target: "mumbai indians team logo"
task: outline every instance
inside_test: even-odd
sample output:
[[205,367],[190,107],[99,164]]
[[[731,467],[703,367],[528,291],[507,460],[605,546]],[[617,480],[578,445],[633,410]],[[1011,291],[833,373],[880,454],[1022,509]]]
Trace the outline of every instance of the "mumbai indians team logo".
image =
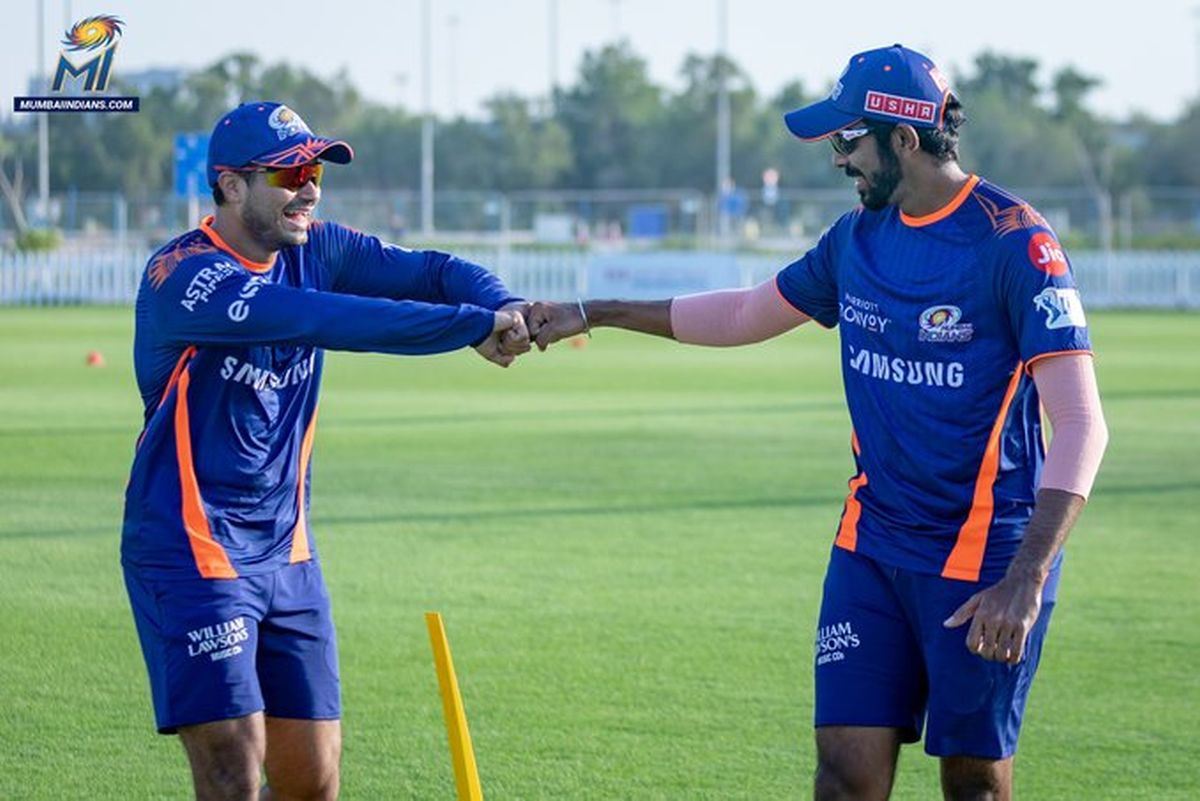
[[919,316],[919,340],[925,342],[958,343],[970,341],[973,336],[973,324],[960,322],[962,315],[961,309],[955,305],[941,304],[926,308]]
[[277,134],[278,138],[282,141],[298,133],[303,133],[311,135],[311,131],[301,118],[296,113],[286,106],[281,105],[272,112],[268,119],[268,124]]
[[[83,91],[102,92],[106,90],[111,74],[113,59],[121,36],[124,22],[114,15],[99,15],[82,19],[67,30],[61,43],[64,47],[56,68],[51,91],[62,91],[65,81],[69,78],[84,77]],[[80,59],[77,64],[67,53],[75,54],[74,58]]]

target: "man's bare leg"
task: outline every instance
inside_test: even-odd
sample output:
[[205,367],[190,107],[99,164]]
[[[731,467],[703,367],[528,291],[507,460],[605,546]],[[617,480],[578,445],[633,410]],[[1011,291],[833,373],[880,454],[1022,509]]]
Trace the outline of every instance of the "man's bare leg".
[[814,783],[814,798],[818,801],[883,801],[888,798],[893,784],[900,743],[900,731],[894,727],[824,726],[816,729],[816,738],[818,763]]
[[267,743],[265,765],[268,789],[262,797],[274,801],[332,801],[338,797],[340,774],[341,735],[340,720],[306,720],[271,717],[265,717]]
[[1010,801],[1012,785],[1012,758],[997,760],[961,756],[957,757],[946,757],[941,760],[941,777],[944,796],[949,801]]
[[259,712],[247,716],[179,728],[179,735],[189,759],[197,801],[256,801],[259,793],[261,774],[266,748],[266,736],[263,714]]

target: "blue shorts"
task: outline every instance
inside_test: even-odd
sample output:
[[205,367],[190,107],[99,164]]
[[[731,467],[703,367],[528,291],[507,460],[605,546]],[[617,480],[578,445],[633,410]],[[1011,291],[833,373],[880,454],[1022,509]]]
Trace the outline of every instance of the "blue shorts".
[[274,717],[319,720],[340,719],[340,687],[337,652],[329,598],[318,563],[312,561],[285,566],[275,573],[231,579],[154,580],[139,576],[136,570],[125,567],[125,579],[149,677],[159,733],[174,733],[178,727],[240,717],[260,711]]
[[971,623],[950,630],[941,625],[967,598],[987,586],[894,568],[835,546],[828,567],[815,647],[815,726],[864,726],[900,728],[903,742],[918,742],[925,724],[925,751],[932,755],[1004,759],[1014,754],[1027,696],[1038,664],[1052,611],[1059,571],[1053,571],[1044,591],[1040,616],[1028,638],[1024,658],[1017,666],[988,661],[969,651],[964,643]]

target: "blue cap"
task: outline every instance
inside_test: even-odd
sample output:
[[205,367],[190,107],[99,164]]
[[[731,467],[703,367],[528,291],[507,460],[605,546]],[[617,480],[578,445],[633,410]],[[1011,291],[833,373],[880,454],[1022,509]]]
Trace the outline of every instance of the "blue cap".
[[792,134],[809,141],[823,139],[864,119],[895,123],[906,123],[917,127],[938,128],[942,126],[946,100],[951,91],[948,83],[929,57],[898,44],[889,47],[866,51],[853,56],[837,82],[829,98],[785,114],[785,121]]
[[242,104],[222,117],[217,123],[210,138],[207,163],[207,176],[210,186],[216,186],[219,172],[243,169],[247,167],[292,167],[323,160],[341,164],[350,163],[354,153],[347,142],[316,136],[299,116],[288,107],[279,103],[261,101]]

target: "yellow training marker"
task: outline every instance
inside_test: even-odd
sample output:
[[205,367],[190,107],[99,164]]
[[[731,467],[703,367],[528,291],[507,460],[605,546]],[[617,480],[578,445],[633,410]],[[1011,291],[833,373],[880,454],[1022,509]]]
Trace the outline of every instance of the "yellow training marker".
[[425,616],[430,636],[442,699],[459,801],[482,801],[483,796],[467,722],[442,618],[438,612],[427,612]]

